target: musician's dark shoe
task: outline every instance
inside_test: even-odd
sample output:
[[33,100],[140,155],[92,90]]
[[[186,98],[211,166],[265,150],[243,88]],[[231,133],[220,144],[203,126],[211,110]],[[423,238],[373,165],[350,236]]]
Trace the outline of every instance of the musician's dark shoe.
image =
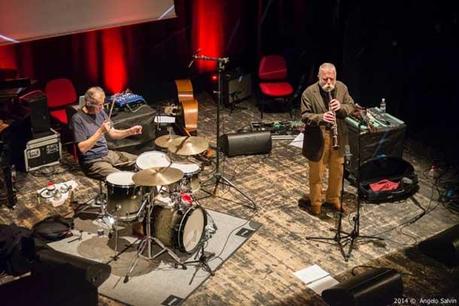
[[303,197],[298,200],[298,207],[303,210],[311,214],[311,215],[318,216],[321,214],[321,207],[319,206],[312,206],[309,198],[307,198],[303,196]]
[[347,214],[348,212],[347,210],[343,205],[342,210],[341,209],[341,204],[336,202],[330,203],[332,202],[324,202],[324,204],[323,205],[331,207],[338,211],[341,211],[344,213],[342,214]]

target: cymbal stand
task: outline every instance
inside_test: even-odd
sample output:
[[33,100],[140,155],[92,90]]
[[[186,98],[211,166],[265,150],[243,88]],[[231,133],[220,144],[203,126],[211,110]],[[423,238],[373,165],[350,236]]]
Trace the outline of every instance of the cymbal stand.
[[216,195],[218,187],[221,185],[225,185],[236,190],[240,194],[248,201],[243,205],[256,210],[257,206],[253,199],[241,190],[232,182],[227,178],[226,178],[220,170],[220,156],[221,150],[220,127],[220,120],[221,106],[223,103],[223,97],[222,93],[223,87],[223,79],[222,75],[225,69],[226,64],[230,61],[228,57],[212,57],[201,55],[193,55],[193,60],[213,61],[217,63],[218,90],[216,91],[218,97],[217,102],[217,111],[216,126],[217,124],[216,135],[217,146],[216,153],[216,167],[212,177],[201,185],[206,186],[206,183],[211,181],[215,178],[215,183],[214,188],[212,192],[202,189],[205,192],[209,194],[209,196]]
[[[138,246],[138,250],[136,256],[132,259],[127,273],[124,278],[124,283],[127,283],[139,260],[141,256],[148,260],[152,260],[167,252],[170,257],[176,262],[176,265],[182,266],[183,269],[186,269],[186,267],[179,257],[169,248],[164,245],[160,240],[152,236],[151,231],[151,217],[155,196],[157,195],[156,188],[151,188],[154,190],[150,193],[150,197],[146,203],[146,208],[147,212],[145,218],[146,216],[146,233],[145,237],[141,240]],[[160,251],[153,255],[152,252],[152,243],[154,243],[162,249]],[[147,254],[143,255],[146,249]],[[153,201],[151,196],[153,193]]]

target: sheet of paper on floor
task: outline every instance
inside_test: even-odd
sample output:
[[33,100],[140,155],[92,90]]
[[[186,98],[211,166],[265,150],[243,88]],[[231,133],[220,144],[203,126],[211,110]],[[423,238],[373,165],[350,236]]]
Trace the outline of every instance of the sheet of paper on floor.
[[295,138],[289,145],[294,146],[300,148],[302,148],[303,144],[304,133],[303,135],[303,133],[299,133]]
[[339,283],[339,282],[334,279],[328,272],[324,270],[319,266],[315,264],[293,273],[294,275],[306,284],[308,288],[309,288],[315,292],[320,295],[322,291],[331,287]]

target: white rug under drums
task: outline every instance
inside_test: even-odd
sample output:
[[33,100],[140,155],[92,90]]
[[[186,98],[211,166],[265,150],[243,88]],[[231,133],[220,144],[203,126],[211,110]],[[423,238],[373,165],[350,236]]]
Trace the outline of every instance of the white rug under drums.
[[[197,288],[209,278],[210,274],[198,265],[187,265],[187,269],[176,268],[173,260],[166,253],[153,260],[147,260],[141,257],[127,283],[123,282],[132,259],[136,254],[136,249],[132,247],[122,254],[117,261],[111,261],[114,254],[114,239],[109,240],[107,236],[98,236],[96,232],[97,228],[90,220],[82,221],[78,219],[75,221],[76,235],[48,245],[58,251],[91,259],[95,261],[109,263],[112,268],[112,274],[99,288],[99,293],[126,304],[135,305],[179,305]],[[207,209],[208,214],[214,219],[217,229],[207,243],[205,249],[206,253],[211,252],[217,254],[208,263],[213,272],[242,245],[246,242],[255,231],[261,226],[257,223]],[[123,249],[136,239],[130,236],[123,236],[119,238],[118,249]],[[181,259],[195,260],[195,256],[177,252]],[[80,241],[78,230],[84,230]],[[156,246],[153,250],[160,250]]]

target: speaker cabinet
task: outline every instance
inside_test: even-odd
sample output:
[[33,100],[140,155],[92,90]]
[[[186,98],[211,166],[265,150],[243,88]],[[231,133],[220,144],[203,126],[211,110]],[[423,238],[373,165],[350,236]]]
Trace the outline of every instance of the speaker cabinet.
[[366,272],[352,278],[323,291],[322,296],[326,303],[332,306],[346,306],[357,305],[362,306],[369,305],[376,306],[391,305],[395,297],[401,297],[403,292],[403,286],[401,276],[398,272],[392,269],[382,268],[378,268]]
[[38,256],[37,262],[33,263],[31,274],[0,286],[1,305],[38,305],[42,306],[55,305],[73,305],[77,306],[82,305],[98,305],[98,294],[97,287],[105,281],[109,276],[111,272],[111,268],[108,264],[100,263],[71,255],[58,252],[47,247],[36,252]]
[[220,140],[222,145],[222,150],[226,156],[231,157],[241,155],[263,154],[267,154],[271,152],[272,148],[272,141],[270,132],[262,131],[264,132],[235,133],[222,135]]
[[50,119],[47,104],[47,97],[43,92],[39,90],[35,90],[24,95],[20,97],[20,100],[25,106],[28,110],[30,117],[30,125],[32,133],[34,138],[42,136],[49,134],[50,129],[51,127],[50,123]]
[[425,254],[441,262],[450,267],[457,266],[459,263],[459,224],[453,227],[442,232],[424,241],[419,244],[419,249]]

